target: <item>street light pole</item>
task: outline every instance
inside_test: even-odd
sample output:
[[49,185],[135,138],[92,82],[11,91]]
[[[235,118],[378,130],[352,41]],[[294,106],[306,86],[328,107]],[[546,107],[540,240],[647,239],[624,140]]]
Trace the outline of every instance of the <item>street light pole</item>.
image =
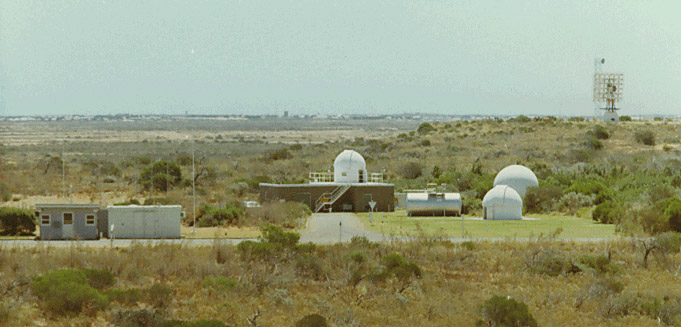
[[195,236],[196,226],[196,213],[195,206],[196,202],[195,193],[195,156],[194,143],[194,139],[192,136],[192,184],[193,206],[193,233]]

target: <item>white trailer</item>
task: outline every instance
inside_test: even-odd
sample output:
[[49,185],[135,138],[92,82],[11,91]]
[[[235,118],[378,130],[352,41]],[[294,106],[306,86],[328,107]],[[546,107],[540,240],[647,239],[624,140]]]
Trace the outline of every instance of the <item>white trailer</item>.
[[162,205],[144,206],[131,205],[127,206],[107,206],[108,218],[107,222],[109,229],[113,231],[108,236],[109,238],[124,239],[138,239],[153,238],[157,239],[172,238],[181,238],[181,231],[180,231],[182,211],[180,205]]

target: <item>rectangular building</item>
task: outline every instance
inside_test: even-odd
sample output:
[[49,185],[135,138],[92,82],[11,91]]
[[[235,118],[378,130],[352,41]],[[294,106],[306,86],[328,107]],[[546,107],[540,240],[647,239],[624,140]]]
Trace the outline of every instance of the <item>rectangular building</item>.
[[350,183],[346,184],[336,183],[285,184],[260,183],[260,203],[277,200],[294,201],[305,203],[314,212],[331,212],[367,212],[371,211],[369,204],[370,200],[376,202],[374,211],[389,212],[394,211],[394,185],[385,183]]
[[128,206],[108,206],[106,209],[106,215],[102,215],[102,223],[106,228],[105,236],[110,238],[123,239],[160,239],[181,238],[181,219],[183,215],[180,205],[160,205],[144,206],[130,205]]
[[99,238],[98,223],[98,213],[101,207],[96,204],[36,204],[36,214],[38,218],[38,222],[41,240],[52,240],[75,239],[90,240]]

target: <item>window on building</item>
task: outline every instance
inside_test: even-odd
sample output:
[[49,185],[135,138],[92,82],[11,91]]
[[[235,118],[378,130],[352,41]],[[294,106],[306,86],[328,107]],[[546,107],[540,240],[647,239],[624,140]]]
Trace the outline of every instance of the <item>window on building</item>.
[[63,213],[63,224],[66,225],[72,225],[73,223],[73,213]]
[[46,214],[41,216],[41,225],[49,225],[50,223],[50,215],[49,215]]
[[35,211],[34,213],[35,217],[40,217],[40,211]]
[[95,223],[95,215],[89,214],[91,215],[86,215],[86,225],[94,225]]

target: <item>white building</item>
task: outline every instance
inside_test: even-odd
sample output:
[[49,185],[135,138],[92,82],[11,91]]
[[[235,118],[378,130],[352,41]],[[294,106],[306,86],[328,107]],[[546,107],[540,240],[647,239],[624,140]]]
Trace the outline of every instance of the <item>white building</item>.
[[163,205],[143,206],[131,205],[129,206],[108,206],[107,209],[106,225],[109,238],[123,239],[162,238],[181,238],[181,219],[183,215],[180,205]]
[[360,154],[353,150],[345,150],[336,157],[334,164],[334,183],[366,183],[367,180],[366,163],[364,159]]
[[527,187],[534,186],[538,186],[538,180],[535,174],[527,167],[520,165],[512,165],[506,167],[499,172],[496,177],[493,184],[495,187],[501,185],[507,185],[514,189],[522,199],[525,196]]
[[497,185],[485,195],[482,202],[483,210],[483,218],[493,220],[518,220],[522,219],[522,209],[523,205],[521,196],[512,187],[505,185]]

